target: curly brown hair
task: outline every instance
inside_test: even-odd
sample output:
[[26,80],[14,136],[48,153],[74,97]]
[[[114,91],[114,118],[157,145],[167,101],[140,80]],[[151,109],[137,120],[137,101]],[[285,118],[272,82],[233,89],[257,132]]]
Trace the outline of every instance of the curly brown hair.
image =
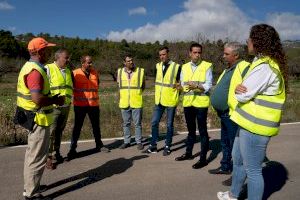
[[255,54],[255,55],[259,55],[268,56],[276,61],[279,65],[280,69],[285,81],[286,87],[288,84],[287,85],[288,77],[288,72],[286,56],[278,33],[275,29],[275,28],[269,25],[265,24],[259,24],[252,26],[252,27],[250,31],[250,36],[249,36],[252,41]]

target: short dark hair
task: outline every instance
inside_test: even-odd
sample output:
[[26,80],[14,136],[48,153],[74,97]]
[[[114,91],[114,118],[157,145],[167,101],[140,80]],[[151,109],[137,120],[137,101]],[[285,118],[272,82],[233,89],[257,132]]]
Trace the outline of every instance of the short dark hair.
[[80,60],[82,65],[84,62],[85,64],[86,58],[87,57],[92,57],[88,55],[83,55]]
[[128,53],[125,53],[123,57],[124,62],[128,56],[128,58],[133,58],[132,54]]
[[166,46],[162,46],[164,47],[160,47],[159,50],[159,51],[166,50],[167,53],[169,53],[169,48]]
[[202,45],[198,43],[192,43],[190,46],[190,50],[189,48],[190,52],[191,52],[194,47],[197,47],[201,49],[202,52]]

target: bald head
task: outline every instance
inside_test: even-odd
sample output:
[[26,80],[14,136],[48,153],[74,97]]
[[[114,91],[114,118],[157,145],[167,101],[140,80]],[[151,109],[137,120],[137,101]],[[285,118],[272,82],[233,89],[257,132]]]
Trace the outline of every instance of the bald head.
[[82,56],[81,59],[82,69],[85,71],[89,71],[92,66],[93,60],[92,62],[92,57],[88,55],[84,55],[86,56]]

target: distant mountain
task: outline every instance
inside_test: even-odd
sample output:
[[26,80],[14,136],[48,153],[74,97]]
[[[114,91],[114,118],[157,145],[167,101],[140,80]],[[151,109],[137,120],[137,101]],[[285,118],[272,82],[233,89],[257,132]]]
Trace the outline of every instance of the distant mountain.
[[283,40],[283,45],[284,47],[293,48],[300,48],[300,40],[285,40],[284,42]]

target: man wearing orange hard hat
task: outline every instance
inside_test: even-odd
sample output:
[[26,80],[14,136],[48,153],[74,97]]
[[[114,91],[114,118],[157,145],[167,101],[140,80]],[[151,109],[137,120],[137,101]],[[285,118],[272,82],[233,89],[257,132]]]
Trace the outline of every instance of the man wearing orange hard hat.
[[14,122],[22,126],[28,130],[28,144],[25,155],[24,168],[24,190],[23,194],[26,200],[36,200],[45,198],[40,193],[40,182],[45,167],[49,146],[50,126],[53,122],[53,104],[60,105],[64,103],[64,96],[51,96],[49,82],[44,66],[50,55],[49,47],[57,45],[48,42],[44,39],[39,37],[31,40],[28,45],[28,49],[30,56],[30,60],[25,63],[19,74],[17,86],[17,107]]

